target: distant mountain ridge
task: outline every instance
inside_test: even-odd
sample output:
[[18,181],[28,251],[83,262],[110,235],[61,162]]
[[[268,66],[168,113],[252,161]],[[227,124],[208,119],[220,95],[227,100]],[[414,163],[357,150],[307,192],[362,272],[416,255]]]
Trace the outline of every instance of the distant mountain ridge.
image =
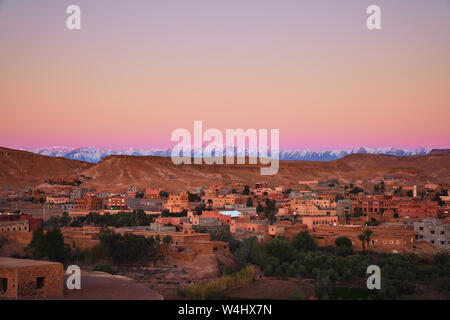
[[[410,185],[430,183],[450,183],[450,154],[434,154],[407,156],[398,156],[364,153],[349,154],[339,159],[331,161],[280,161],[279,173],[272,176],[261,176],[260,172],[261,164],[235,164],[209,165],[205,164],[191,165],[175,165],[169,157],[122,155],[112,155],[105,157],[97,163],[92,163],[58,157],[47,156],[29,152],[0,147],[0,186],[6,186],[14,190],[27,190],[33,187],[50,190],[57,193],[67,186],[45,184],[46,179],[79,179],[84,187],[107,192],[124,192],[132,185],[141,189],[149,187],[163,188],[169,192],[178,192],[198,189],[215,183],[228,185],[233,183],[252,184],[264,181],[270,186],[280,186],[293,187],[298,186],[298,181],[309,180],[325,181],[329,179],[336,179],[344,184],[354,181],[364,181],[383,178],[396,179]],[[60,151],[64,154],[70,152],[70,148]],[[94,148],[90,151],[100,151]]]
[[[60,157],[68,159],[77,160],[93,163],[97,163],[107,156],[114,155],[129,155],[144,156],[148,155],[166,157],[170,157],[172,148],[163,149],[159,148],[141,149],[130,148],[119,150],[84,146],[82,147],[50,147],[21,149],[42,155],[54,157]],[[339,159],[349,154],[361,153],[376,154],[382,154],[396,156],[402,156],[425,155],[429,153],[432,149],[420,148],[411,150],[394,147],[374,148],[361,147],[357,148],[344,150],[329,150],[323,151],[301,150],[280,150],[280,160],[296,160],[319,161],[331,161]]]

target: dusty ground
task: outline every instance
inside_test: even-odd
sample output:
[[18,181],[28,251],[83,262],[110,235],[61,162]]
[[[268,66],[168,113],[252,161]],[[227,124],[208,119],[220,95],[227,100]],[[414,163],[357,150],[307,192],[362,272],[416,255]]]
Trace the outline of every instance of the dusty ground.
[[[162,298],[160,294],[154,290],[152,290],[148,284],[137,283],[131,279],[126,277],[112,275],[100,272],[84,272],[83,270],[81,281],[81,290],[69,290],[65,284],[64,288],[64,299],[67,300],[161,300]],[[67,278],[65,276],[64,285]]]
[[65,210],[60,209],[58,205],[52,204],[46,204],[36,203],[25,201],[15,201],[9,202],[7,206],[0,207],[0,210],[3,210],[5,212],[13,212],[17,210],[21,210],[23,212],[27,214],[31,214],[35,218],[43,218],[48,219],[54,215],[58,216],[62,214]]
[[197,281],[203,281],[217,278],[220,275],[219,270],[218,261],[215,254],[203,255],[198,257],[192,261],[183,261],[167,257],[165,262],[151,267],[145,267],[133,268],[127,271],[126,275],[131,278],[140,283],[144,283],[161,294],[166,299],[179,299],[178,290]]
[[25,249],[27,245],[15,243],[5,243],[0,249],[0,256],[6,257],[10,257],[14,255],[25,256],[26,254]]

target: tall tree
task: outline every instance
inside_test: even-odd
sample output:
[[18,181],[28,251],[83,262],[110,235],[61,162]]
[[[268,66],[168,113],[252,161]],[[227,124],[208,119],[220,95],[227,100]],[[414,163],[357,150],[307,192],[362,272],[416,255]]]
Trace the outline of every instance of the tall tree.
[[369,251],[370,245],[370,240],[373,233],[374,232],[370,229],[366,229],[364,232],[363,231],[364,237],[367,243],[367,247]]
[[360,234],[359,236],[358,234],[358,239],[361,241],[362,245],[363,251],[365,251],[365,243],[366,239],[364,234]]

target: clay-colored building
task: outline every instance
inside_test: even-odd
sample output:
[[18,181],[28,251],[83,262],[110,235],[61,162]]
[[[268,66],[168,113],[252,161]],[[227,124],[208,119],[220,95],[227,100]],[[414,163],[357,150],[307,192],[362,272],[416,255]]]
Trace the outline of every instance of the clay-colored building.
[[65,227],[61,229],[64,239],[65,244],[69,245],[73,249],[78,248],[82,249],[86,249],[91,248],[99,244],[100,244],[99,235],[100,231],[100,227],[85,226],[83,227]]
[[63,298],[63,266],[61,263],[23,259],[17,259],[4,257],[0,257],[0,298],[13,299],[18,299],[23,298],[27,299],[40,298],[53,298],[58,299]]
[[118,194],[109,194],[107,200],[107,208],[111,210],[124,210],[128,209],[126,202],[126,195]]
[[28,214],[17,214],[13,213],[1,214],[0,212],[0,232],[31,232],[35,230],[41,226],[43,221],[42,218],[33,218],[33,216]]
[[103,199],[98,197],[96,194],[91,193],[86,195],[84,198],[74,200],[74,209],[85,210],[99,210],[103,208]]
[[302,216],[301,219],[302,223],[308,226],[308,229],[311,229],[316,226],[323,225],[330,225],[334,226],[338,225],[338,216],[322,216],[318,215],[320,216]]
[[[380,252],[409,252],[415,244],[414,231],[408,228],[369,227],[373,233],[368,244],[365,244],[369,250]],[[336,238],[343,236],[348,237],[352,242],[353,249],[358,250],[362,250],[363,248],[362,242],[357,237],[364,231],[365,227],[359,226],[331,226],[321,225],[313,228],[311,233],[316,242],[319,246],[334,246]]]
[[157,200],[161,200],[160,193],[162,191],[164,190],[161,188],[157,189],[147,188],[145,190],[145,199]]
[[190,208],[189,202],[188,199],[188,194],[186,193],[181,193],[177,195],[173,194],[169,195],[169,197],[164,205],[164,209],[168,210],[172,213],[179,213],[183,211],[184,210],[189,210]]

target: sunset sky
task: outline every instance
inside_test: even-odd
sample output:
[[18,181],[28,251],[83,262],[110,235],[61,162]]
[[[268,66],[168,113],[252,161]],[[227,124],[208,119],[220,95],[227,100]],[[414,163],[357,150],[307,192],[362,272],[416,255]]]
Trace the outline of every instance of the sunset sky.
[[[310,0],[306,1],[224,0],[121,0],[0,0],[0,146],[19,148],[50,146],[89,146],[115,148],[171,147],[170,134],[177,128],[193,129],[193,120],[202,120],[205,128],[279,128],[281,148],[324,150],[361,146],[380,147],[384,146],[441,148],[450,147],[450,0]],[[81,7],[82,30],[69,31],[66,27],[66,7],[74,3]],[[381,6],[382,30],[369,31],[366,26],[366,9],[371,3]]]

